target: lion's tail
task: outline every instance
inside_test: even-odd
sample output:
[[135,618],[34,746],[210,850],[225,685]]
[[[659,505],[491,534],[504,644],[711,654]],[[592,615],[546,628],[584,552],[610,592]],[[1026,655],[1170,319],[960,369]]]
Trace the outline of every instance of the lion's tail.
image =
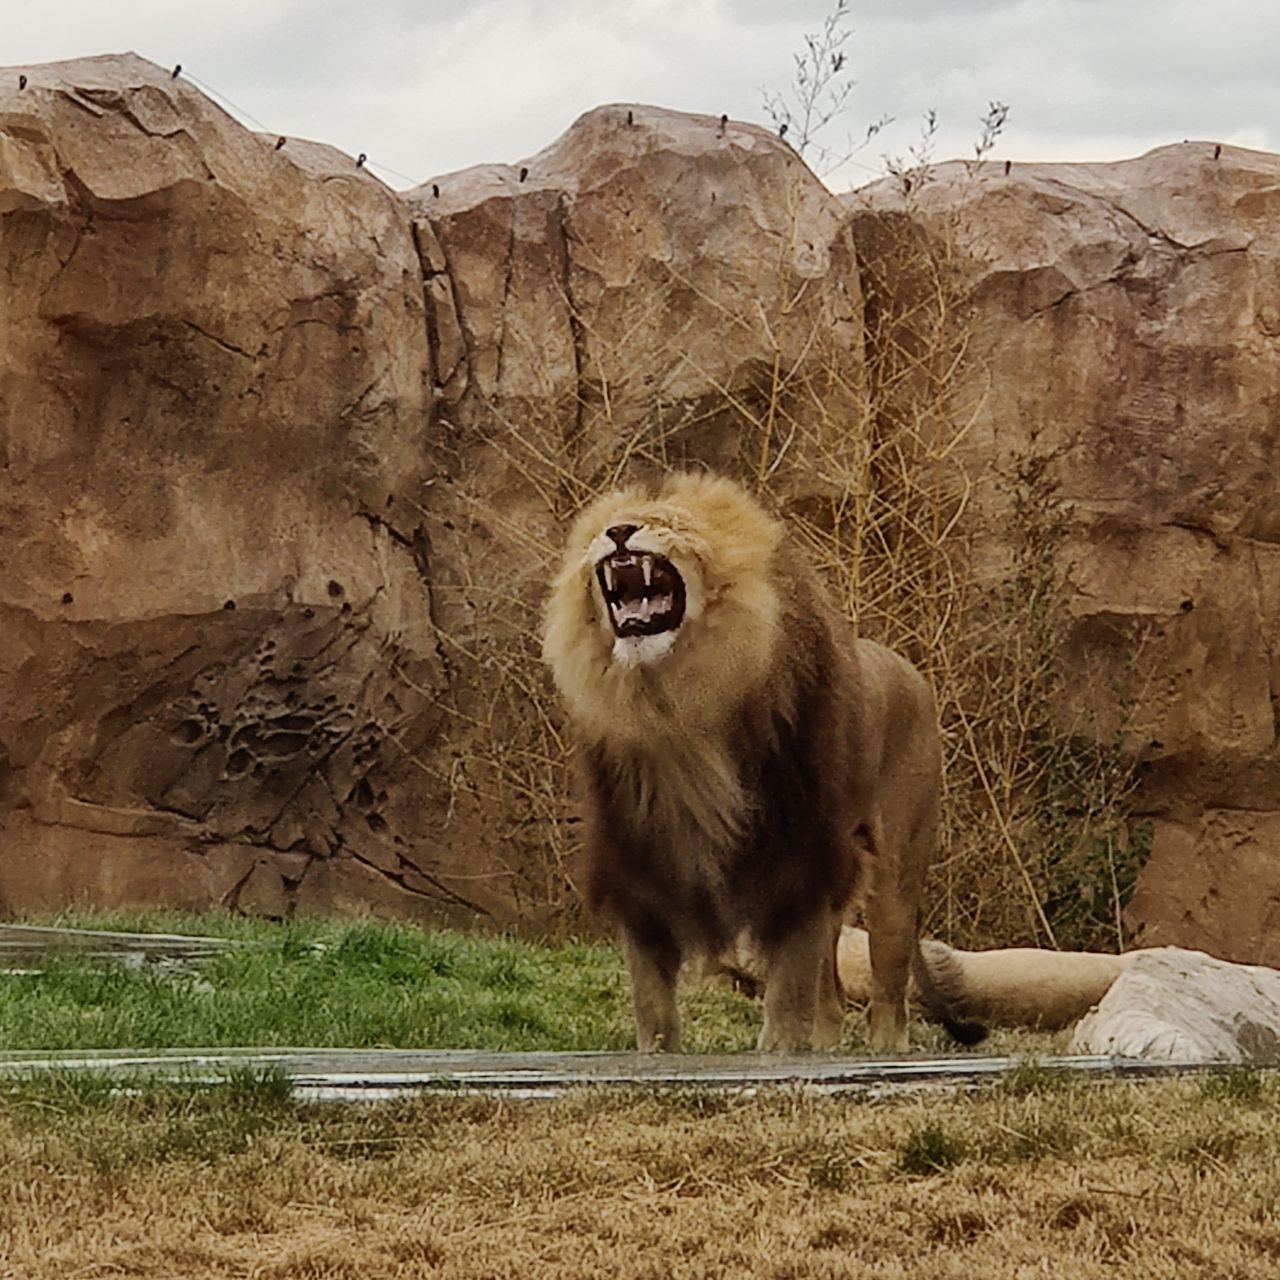
[[988,1027],[974,1017],[968,1006],[963,968],[955,951],[944,943],[924,938],[917,945],[912,964],[912,974],[918,998],[927,1017],[941,1024],[954,1039],[966,1046],[978,1044],[987,1037]]

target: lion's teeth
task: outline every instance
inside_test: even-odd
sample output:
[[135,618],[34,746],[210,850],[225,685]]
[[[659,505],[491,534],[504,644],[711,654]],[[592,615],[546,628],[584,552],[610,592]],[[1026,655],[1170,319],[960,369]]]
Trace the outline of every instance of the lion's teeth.
[[653,562],[651,558],[645,557],[642,562],[644,581],[646,589],[652,587],[653,566]]
[[606,561],[604,565],[604,574],[608,591],[612,593],[615,589],[615,573],[612,564]]

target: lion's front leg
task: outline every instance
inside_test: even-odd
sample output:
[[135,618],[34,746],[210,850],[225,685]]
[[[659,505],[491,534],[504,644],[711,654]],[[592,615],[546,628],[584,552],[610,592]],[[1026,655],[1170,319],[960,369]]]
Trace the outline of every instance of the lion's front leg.
[[803,924],[768,953],[764,1005],[764,1020],[757,1047],[765,1051],[806,1050],[812,1048],[831,1048],[840,1041],[843,1015],[835,966],[835,942],[840,920],[823,911]]
[[674,944],[638,939],[634,933],[624,929],[622,933],[622,945],[631,985],[638,1049],[642,1052],[681,1052],[679,1019],[676,1002],[676,989],[680,960],[678,951]]

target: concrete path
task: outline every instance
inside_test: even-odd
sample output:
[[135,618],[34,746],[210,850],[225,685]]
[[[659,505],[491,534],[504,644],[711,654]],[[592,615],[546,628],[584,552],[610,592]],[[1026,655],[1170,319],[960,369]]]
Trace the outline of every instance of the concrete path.
[[[281,1070],[291,1079],[299,1098],[380,1100],[418,1091],[470,1091],[516,1098],[553,1097],[578,1088],[694,1089],[746,1093],[788,1087],[816,1093],[848,1093],[874,1096],[929,1087],[969,1087],[996,1082],[1026,1063],[1016,1058],[972,1056],[891,1060],[745,1053],[729,1055],[643,1055],[632,1053],[496,1053],[460,1050],[367,1050],[282,1048],[41,1053],[37,1051],[0,1054],[0,1080],[51,1070],[107,1072],[126,1086],[142,1077],[204,1084],[217,1082],[236,1069]],[[1099,1056],[1042,1058],[1036,1066],[1098,1080],[1157,1075],[1185,1069],[1181,1066]]]
[[51,956],[73,954],[79,957],[100,958],[136,965],[151,963],[185,964],[194,962],[219,952],[249,944],[230,939],[197,936],[126,932],[8,924],[0,924],[0,969],[32,968]]

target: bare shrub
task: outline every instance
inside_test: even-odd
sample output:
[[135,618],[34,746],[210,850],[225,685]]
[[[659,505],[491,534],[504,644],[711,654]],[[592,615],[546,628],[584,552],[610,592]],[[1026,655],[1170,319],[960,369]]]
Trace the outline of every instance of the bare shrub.
[[854,33],[849,24],[851,16],[848,0],[836,0],[819,30],[803,36],[804,48],[793,54],[792,83],[781,91],[762,90],[763,108],[777,131],[823,178],[842,168],[892,121],[892,116],[881,116],[866,127],[860,140],[846,133],[842,144],[832,145],[825,140],[831,129],[845,116],[856,81],[852,77],[849,43]]
[[930,676],[937,696],[946,767],[942,854],[934,870],[927,927],[961,945],[1032,943],[1087,948],[1124,946],[1121,914],[1145,852],[1145,833],[1130,822],[1129,805],[1136,781],[1134,753],[1126,747],[1125,731],[1138,671],[1138,637],[1123,638],[1133,658],[1124,685],[1110,690],[1118,713],[1111,728],[1088,722],[1074,708],[1097,703],[1066,686],[1063,661],[1070,626],[1071,568],[1065,547],[1072,512],[1057,490],[1055,457],[1034,434],[1019,441],[969,441],[982,410],[987,376],[975,349],[975,314],[970,298],[976,269],[953,213],[922,210],[918,197],[932,175],[919,169],[897,176],[900,201],[854,213],[867,305],[869,444],[850,456],[867,460],[870,497],[858,543],[861,552],[843,567],[860,630],[908,653]]
[[[445,821],[456,839],[480,836],[496,848],[520,916],[537,929],[581,927],[574,873],[577,838],[559,716],[539,654],[537,618],[565,523],[586,500],[623,481],[703,464],[739,477],[784,514],[808,547],[858,630],[908,654],[928,675],[937,695],[946,771],[942,848],[932,878],[926,927],[958,945],[1123,946],[1122,910],[1145,852],[1145,835],[1129,818],[1135,766],[1123,734],[1131,687],[1112,690],[1121,711],[1111,730],[1079,720],[1071,708],[1096,703],[1065,687],[1061,660],[1069,624],[1068,506],[1056,491],[1055,458],[1034,437],[997,450],[969,439],[982,413],[986,378],[975,348],[974,264],[953,215],[921,209],[936,121],[927,115],[920,147],[891,170],[899,198],[855,208],[850,223],[862,296],[860,315],[834,277],[855,275],[852,258],[821,277],[794,270],[806,173],[791,184],[790,241],[752,266],[752,288],[711,292],[654,258],[601,310],[561,293],[577,341],[578,375],[569,389],[548,370],[545,387],[516,401],[495,395],[473,410],[450,463],[460,503],[423,513],[450,548],[457,576],[432,584],[445,597],[440,641],[451,668],[452,753],[448,762],[426,761],[449,796]],[[838,23],[810,41],[799,84],[803,143],[829,119],[823,68],[840,74],[844,36]],[[693,308],[756,359],[733,376],[697,366],[683,327]],[[967,173],[975,181],[1004,121],[1006,108],[992,103]],[[535,370],[541,337],[512,321],[503,342]]]

